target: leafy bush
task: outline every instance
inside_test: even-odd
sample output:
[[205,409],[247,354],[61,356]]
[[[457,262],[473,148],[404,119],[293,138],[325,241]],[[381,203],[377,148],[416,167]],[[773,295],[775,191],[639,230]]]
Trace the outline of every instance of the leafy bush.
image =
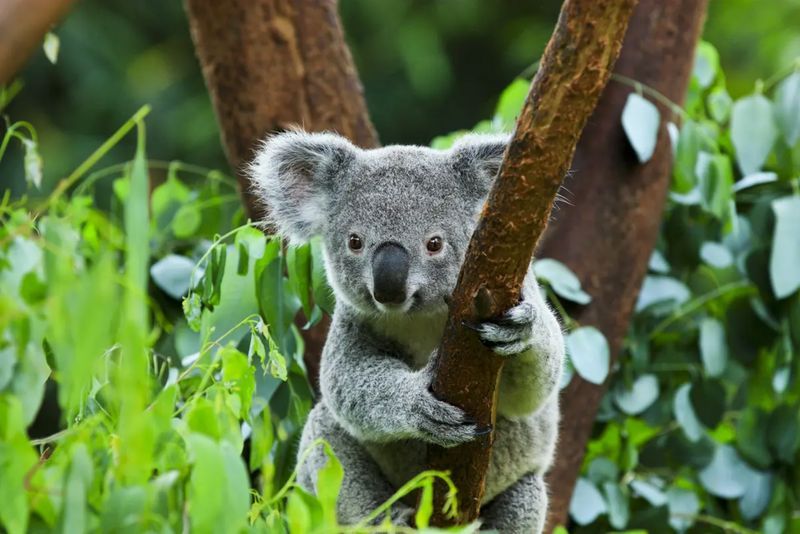
[[[296,438],[313,400],[304,365],[301,330],[316,323],[332,306],[317,243],[287,248],[243,219],[231,177],[182,162],[147,161],[142,109],[46,197],[37,193],[43,166],[33,126],[22,121],[9,126],[0,146],[0,157],[20,144],[30,196],[13,199],[7,191],[0,202],[0,524],[9,532],[110,530],[307,532],[337,530],[334,506],[343,470],[331,453],[315,498],[293,484]],[[800,71],[777,77],[735,103],[727,94],[715,50],[702,44],[685,111],[676,108],[674,181],[663,229],[611,389],[604,400],[571,509],[578,533],[626,529],[707,531],[712,527],[739,532],[798,530],[799,450],[800,242]],[[568,371],[600,384],[609,373],[609,347],[600,332],[564,316],[572,360]],[[661,117],[649,101],[661,96],[641,87],[621,119],[637,156],[646,161]],[[545,257],[534,266],[552,302],[561,310],[559,298],[586,305],[591,298],[566,266]],[[515,81],[500,98],[494,119],[478,124],[477,130],[507,129],[513,122],[529,83]],[[132,161],[93,170],[118,141],[136,128],[138,146]],[[63,426],[41,435],[42,419],[53,402],[62,410]],[[410,482],[393,499],[421,488],[426,496],[437,473],[427,472]],[[430,499],[424,499],[416,520],[424,526],[430,514]],[[458,133],[434,140],[434,146],[448,146]],[[361,524],[350,530],[377,531]],[[371,514],[377,519],[390,503]]]

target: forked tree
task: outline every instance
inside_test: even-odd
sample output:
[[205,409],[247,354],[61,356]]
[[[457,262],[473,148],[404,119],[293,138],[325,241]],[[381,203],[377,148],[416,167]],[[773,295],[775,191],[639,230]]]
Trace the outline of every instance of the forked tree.
[[[525,254],[492,271],[493,281],[468,257],[463,270],[474,278],[462,277],[454,302],[454,313],[491,313],[507,305],[514,296],[514,280],[544,226],[552,202],[586,118],[601,98],[582,135],[572,166],[575,172],[569,183],[571,205],[561,207],[558,220],[545,233],[538,255],[560,259],[575,272],[594,299],[588,306],[571,310],[579,323],[595,325],[606,335],[613,355],[618,352],[655,241],[669,179],[671,158],[668,139],[662,124],[654,157],[646,164],[638,164],[623,135],[619,117],[630,87],[612,81],[600,98],[631,11],[630,25],[617,68],[621,74],[650,86],[675,102],[681,102],[691,70],[694,47],[705,11],[706,0],[642,0],[634,10],[634,0],[567,0],[522,117],[482,223],[485,228],[501,228],[519,216],[528,221]],[[344,40],[334,0],[186,0],[193,38],[222,131],[223,144],[233,169],[240,170],[256,142],[268,134],[297,124],[310,131],[334,130],[363,147],[377,146],[377,137],[369,120],[358,76]],[[550,525],[563,523],[604,386],[595,386],[576,377],[562,395],[561,443],[551,481]],[[466,455],[460,450],[441,451],[436,463],[451,466],[462,494],[463,521],[476,517],[483,472],[469,469],[489,454],[486,442],[472,447]],[[475,338],[451,320],[443,349],[446,362],[462,364],[446,355],[453,346],[472,347]],[[478,382],[481,393],[460,403],[481,409],[482,418],[492,417],[491,379]],[[513,201],[514,191],[534,200],[537,214],[497,211],[505,194]],[[437,387],[456,396],[463,392],[465,377],[442,370]],[[524,166],[551,149],[556,156],[544,173],[532,174]],[[309,333],[307,361],[320,357],[324,327]],[[248,195],[244,175],[239,174],[247,214],[259,217],[258,204]],[[530,132],[547,132],[548,120],[558,123],[561,135],[538,137]],[[571,91],[570,81],[586,82],[569,99],[559,102],[558,94]],[[493,234],[478,230],[475,239],[491,239]],[[475,364],[477,354],[470,354],[467,365]],[[508,247],[500,246],[497,254],[508,254]],[[546,177],[541,189],[533,182]],[[585,26],[569,26],[577,21],[587,22]],[[537,103],[545,103],[539,117]]]

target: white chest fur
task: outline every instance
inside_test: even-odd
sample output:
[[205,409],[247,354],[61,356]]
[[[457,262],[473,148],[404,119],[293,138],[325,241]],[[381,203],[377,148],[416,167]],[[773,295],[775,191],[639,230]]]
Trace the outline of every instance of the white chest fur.
[[442,313],[434,314],[416,314],[412,315],[400,314],[386,314],[375,320],[373,327],[378,335],[383,335],[404,347],[412,357],[414,369],[424,368],[432,353],[438,346],[442,336],[447,316],[446,308]]

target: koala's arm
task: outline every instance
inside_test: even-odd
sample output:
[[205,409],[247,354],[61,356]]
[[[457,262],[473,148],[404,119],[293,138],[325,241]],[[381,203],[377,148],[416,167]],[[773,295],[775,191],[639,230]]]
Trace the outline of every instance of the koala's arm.
[[458,408],[435,398],[430,391],[431,365],[416,371],[386,349],[381,349],[364,334],[364,326],[342,315],[335,315],[321,363],[320,382],[322,398],[338,422],[352,435],[361,441],[386,442],[414,438],[445,446],[453,446],[470,440],[487,429],[478,429],[474,421]]
[[565,351],[563,334],[557,318],[541,296],[533,273],[529,272],[524,285],[521,303],[512,309],[503,317],[497,320],[485,322],[475,326],[484,343],[493,348],[497,353],[508,357],[501,375],[498,396],[498,413],[507,417],[521,417],[538,411],[557,391],[561,378]]

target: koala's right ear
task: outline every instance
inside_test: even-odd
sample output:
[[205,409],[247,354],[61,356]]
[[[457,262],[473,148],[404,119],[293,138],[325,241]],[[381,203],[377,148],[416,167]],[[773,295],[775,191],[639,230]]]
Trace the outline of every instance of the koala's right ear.
[[268,209],[268,221],[276,226],[279,232],[295,243],[305,241],[322,232],[327,214],[327,208],[337,176],[356,156],[359,149],[339,135],[324,133],[308,133],[300,131],[288,131],[267,138],[258,149],[256,159],[246,168],[251,182]]

